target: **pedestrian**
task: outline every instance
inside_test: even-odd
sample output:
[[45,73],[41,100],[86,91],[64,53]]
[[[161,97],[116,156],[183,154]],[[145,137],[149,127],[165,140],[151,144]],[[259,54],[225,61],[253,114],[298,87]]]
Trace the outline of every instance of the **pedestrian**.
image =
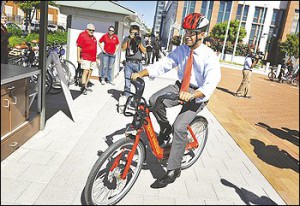
[[126,62],[124,70],[125,82],[124,91],[123,95],[128,97],[130,95],[131,87],[130,78],[132,73],[134,72],[138,72],[142,70],[142,62],[141,64],[142,57],[142,53],[146,54],[146,47],[144,39],[141,37],[140,33],[140,29],[139,25],[134,22],[132,24],[131,22],[130,31],[129,29],[130,35],[126,37],[125,37],[122,43],[122,50],[127,52],[125,54]]
[[203,45],[204,44],[209,47],[211,48],[212,46],[212,38],[210,37],[205,37],[203,41]]
[[77,61],[79,65],[80,63],[83,70],[81,81],[81,91],[85,96],[87,93],[87,85],[91,77],[91,76],[93,69],[97,68],[96,62],[97,46],[97,41],[94,35],[95,27],[92,23],[89,23],[86,30],[80,33],[76,42],[77,44]]
[[[102,64],[103,66],[100,75],[100,81],[102,85],[106,84],[104,82],[112,84],[113,79],[112,74],[113,66],[115,61],[117,48],[119,41],[118,37],[115,33],[115,28],[111,25],[108,29],[108,33],[105,34],[100,38],[99,43],[102,53],[103,51],[102,58]],[[104,46],[103,48],[102,44],[103,42]]]
[[8,47],[9,41],[8,43],[9,35],[6,27],[7,19],[7,15],[3,12],[2,11],[1,20],[1,63],[4,64],[8,64]]
[[161,44],[158,36],[154,38],[153,45],[153,50],[152,63],[154,63],[154,59],[156,59],[156,61],[158,61],[160,56],[161,46]]
[[175,84],[170,85],[153,94],[150,98],[150,106],[154,105],[158,97],[169,92],[174,93],[178,93],[181,101],[185,102],[172,127],[166,117],[166,108],[177,106],[181,102],[170,100],[165,100],[158,105],[154,114],[160,126],[160,132],[158,138],[159,144],[163,145],[168,138],[173,129],[173,140],[167,166],[167,171],[162,178],[158,180],[158,184],[165,185],[174,182],[176,178],[180,176],[181,170],[181,164],[187,142],[187,127],[201,110],[206,106],[210,97],[214,91],[221,78],[221,74],[219,61],[215,53],[210,49],[204,45],[202,43],[209,22],[207,18],[199,13],[193,13],[185,16],[182,26],[185,32],[184,40],[186,45],[179,46],[166,57],[152,65],[137,73],[132,74],[132,80],[146,76],[153,78],[169,71],[174,68],[178,68],[178,79]]
[[147,58],[146,63],[148,66],[151,62],[152,57],[153,53],[153,49],[151,41],[151,38],[150,37],[146,37],[145,40],[146,48],[147,56],[146,54]]
[[244,97],[251,98],[253,97],[249,95],[250,93],[250,83],[252,72],[252,70],[256,64],[257,64],[259,59],[258,56],[253,53],[253,49],[251,48],[250,48],[244,62],[243,71],[242,69],[243,79],[235,95],[237,97]]

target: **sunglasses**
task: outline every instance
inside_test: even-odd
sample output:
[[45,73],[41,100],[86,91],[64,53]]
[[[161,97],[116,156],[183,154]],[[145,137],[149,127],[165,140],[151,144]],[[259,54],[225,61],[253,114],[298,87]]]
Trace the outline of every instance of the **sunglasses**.
[[114,32],[114,30],[109,30],[110,32]]
[[96,30],[88,29],[89,31],[94,32]]

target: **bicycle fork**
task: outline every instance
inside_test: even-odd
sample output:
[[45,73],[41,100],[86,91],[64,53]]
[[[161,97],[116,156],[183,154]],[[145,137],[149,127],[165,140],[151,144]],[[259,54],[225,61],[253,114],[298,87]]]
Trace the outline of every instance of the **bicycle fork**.
[[[128,173],[133,157],[136,151],[136,149],[140,140],[141,129],[139,129],[135,137],[135,139],[134,144],[132,148],[128,154],[125,167],[121,175],[121,179],[125,179]],[[121,157],[122,157],[124,150],[123,148],[121,152],[118,156],[117,156],[113,163],[111,168],[108,170],[111,172],[119,165]]]

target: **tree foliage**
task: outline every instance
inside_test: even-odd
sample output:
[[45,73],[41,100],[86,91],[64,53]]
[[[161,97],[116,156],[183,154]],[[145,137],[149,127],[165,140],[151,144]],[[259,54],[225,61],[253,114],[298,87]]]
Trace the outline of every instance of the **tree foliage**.
[[280,50],[284,53],[290,57],[295,56],[293,57],[298,58],[299,56],[299,33],[295,34],[288,34],[287,37],[286,41],[282,42],[279,43]]
[[[226,31],[228,22],[222,22],[224,23],[220,23],[216,24],[210,33],[211,37],[218,39],[223,42],[225,38]],[[239,24],[239,20],[233,20],[235,21],[230,21],[230,25],[227,38],[227,41],[232,42],[230,43],[234,45],[238,31]],[[244,27],[241,26],[240,29],[239,35],[238,42],[241,42],[246,35],[246,31]]]

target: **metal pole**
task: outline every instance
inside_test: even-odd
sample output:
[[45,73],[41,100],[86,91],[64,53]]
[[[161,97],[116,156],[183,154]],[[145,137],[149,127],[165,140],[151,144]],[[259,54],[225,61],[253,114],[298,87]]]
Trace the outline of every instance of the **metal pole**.
[[230,13],[228,22],[226,32],[224,41],[222,50],[221,59],[223,59],[225,48],[226,43],[229,29],[230,25],[230,21],[232,12],[233,4],[235,2],[232,1]]
[[[261,22],[261,23],[258,35],[255,47],[254,53],[256,53],[258,45],[258,43],[261,38],[262,37],[260,37],[263,24],[263,22]],[[264,18],[265,12],[266,7],[265,6],[263,12],[262,16],[262,20],[264,20],[265,16]]]
[[237,34],[234,46],[233,53],[231,58],[231,62],[233,62],[233,59],[235,54],[238,41],[239,34],[240,30],[243,17],[244,9],[245,5],[245,1],[244,1],[241,14],[239,25]]
[[205,14],[206,18],[208,18],[208,14],[210,3],[210,1],[207,1],[206,11]]
[[171,39],[170,35],[171,37],[171,30],[173,26],[173,21],[170,26],[168,39],[167,46],[166,50],[169,51],[170,37]]
[[[187,13],[191,2],[189,1],[187,1],[187,8],[186,6],[185,16],[187,16]],[[181,39],[181,45],[183,41],[183,35],[184,37],[183,33]]]
[[40,115],[40,130],[43,130],[45,126],[45,89],[46,69],[46,53],[47,35],[48,15],[48,1],[41,1],[40,4],[40,24],[39,37],[40,35],[39,42],[39,67],[41,71],[40,76],[41,81],[39,81],[40,85],[39,86],[39,96],[38,100]]

